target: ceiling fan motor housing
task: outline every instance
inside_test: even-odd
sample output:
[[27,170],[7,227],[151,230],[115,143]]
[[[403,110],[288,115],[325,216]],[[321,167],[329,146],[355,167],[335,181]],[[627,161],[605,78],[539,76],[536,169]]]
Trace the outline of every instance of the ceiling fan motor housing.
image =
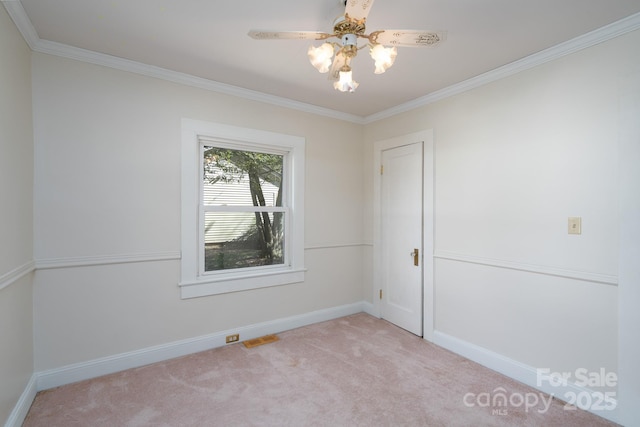
[[349,57],[352,57],[356,55],[358,50],[357,45],[357,36],[354,34],[342,34],[341,39],[343,48],[342,49],[343,54]]
[[348,14],[337,16],[334,22],[334,34],[338,35],[349,34],[364,34],[366,27],[366,18],[359,19],[359,20],[351,18]]
[[354,34],[346,34],[342,35],[342,45],[345,46],[353,46],[357,45],[357,36]]

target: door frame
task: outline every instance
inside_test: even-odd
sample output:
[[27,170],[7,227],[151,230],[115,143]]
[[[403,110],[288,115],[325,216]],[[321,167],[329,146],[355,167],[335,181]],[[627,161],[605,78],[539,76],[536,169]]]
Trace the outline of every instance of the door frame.
[[374,191],[373,202],[373,312],[377,317],[381,317],[381,306],[379,296],[379,291],[382,285],[381,260],[382,256],[381,239],[382,235],[381,204],[381,183],[382,177],[380,172],[382,151],[418,142],[423,142],[423,257],[423,338],[429,341],[433,341],[435,312],[434,295],[434,190],[434,153],[433,130],[429,129],[401,136],[374,142],[373,165],[373,185]]

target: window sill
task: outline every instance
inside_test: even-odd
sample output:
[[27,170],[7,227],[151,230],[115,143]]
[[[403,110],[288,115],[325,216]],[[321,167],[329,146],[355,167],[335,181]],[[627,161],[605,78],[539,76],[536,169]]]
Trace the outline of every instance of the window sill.
[[283,270],[267,272],[262,272],[249,275],[217,277],[206,277],[193,281],[184,281],[179,284],[181,291],[181,298],[186,299],[241,291],[297,283],[304,281],[306,269],[298,269],[296,270]]

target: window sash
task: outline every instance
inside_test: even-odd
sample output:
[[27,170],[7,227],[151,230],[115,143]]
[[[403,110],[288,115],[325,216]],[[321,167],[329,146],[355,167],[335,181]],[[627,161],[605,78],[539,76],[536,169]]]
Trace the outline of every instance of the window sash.
[[[291,175],[292,167],[291,150],[285,150],[275,147],[271,147],[262,145],[258,146],[256,145],[220,139],[199,137],[200,160],[204,158],[205,147],[211,147],[227,149],[238,151],[244,151],[257,153],[278,155],[283,157],[282,176],[281,203],[282,207],[289,207],[292,199],[291,188]],[[210,206],[225,206],[223,205],[205,204],[204,195],[205,180],[203,166],[199,171],[200,178],[199,191],[199,197],[200,203]],[[248,204],[245,206],[254,206]]]
[[[290,164],[290,158],[289,151],[267,146],[257,147],[251,144],[226,141],[213,138],[207,138],[199,137],[200,161],[204,160],[205,147],[211,147],[250,152],[279,155],[283,157],[282,186],[281,206],[230,205],[205,204],[204,197],[205,182],[204,175],[204,169],[201,164],[200,171],[199,199],[200,203],[199,207],[198,246],[198,277],[223,277],[231,272],[235,274],[241,274],[247,272],[291,267],[289,228],[290,209],[288,205],[290,198],[287,190],[290,188],[289,183],[288,165]],[[206,246],[205,217],[207,212],[250,213],[283,213],[284,242],[283,263],[268,265],[206,271],[206,258],[205,254]]]
[[[282,205],[287,207],[292,199],[292,187],[291,182],[292,176],[292,155],[291,151],[276,147],[272,147],[264,144],[259,145],[229,140],[203,137],[202,135],[198,135],[199,149],[199,159],[203,159],[204,155],[204,146],[229,149],[239,151],[246,151],[266,154],[283,155],[282,190]],[[204,184],[204,172],[202,166],[199,168],[200,188],[199,186],[200,200],[202,199]]]
[[[199,248],[198,255],[198,276],[203,277],[223,277],[230,274],[241,274],[246,272],[255,271],[279,269],[292,267],[291,254],[291,245],[293,244],[290,231],[291,227],[291,220],[290,209],[284,207],[260,209],[260,206],[233,207],[217,206],[201,206],[199,211],[198,244]],[[258,213],[267,212],[271,213],[278,212],[283,213],[283,217],[284,239],[283,243],[284,249],[283,258],[283,262],[278,264],[229,269],[213,270],[205,271],[205,241],[206,237],[205,230],[205,212],[243,212]]]

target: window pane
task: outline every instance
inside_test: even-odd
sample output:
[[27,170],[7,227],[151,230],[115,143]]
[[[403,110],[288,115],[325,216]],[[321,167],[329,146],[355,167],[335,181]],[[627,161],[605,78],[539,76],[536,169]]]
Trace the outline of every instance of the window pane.
[[284,263],[284,236],[283,225],[284,213],[248,212],[205,212],[205,226],[204,271],[210,271],[280,264]]
[[281,196],[284,156],[280,155],[228,149],[209,146],[204,146],[203,167],[203,203],[208,205],[243,206],[282,206]]

